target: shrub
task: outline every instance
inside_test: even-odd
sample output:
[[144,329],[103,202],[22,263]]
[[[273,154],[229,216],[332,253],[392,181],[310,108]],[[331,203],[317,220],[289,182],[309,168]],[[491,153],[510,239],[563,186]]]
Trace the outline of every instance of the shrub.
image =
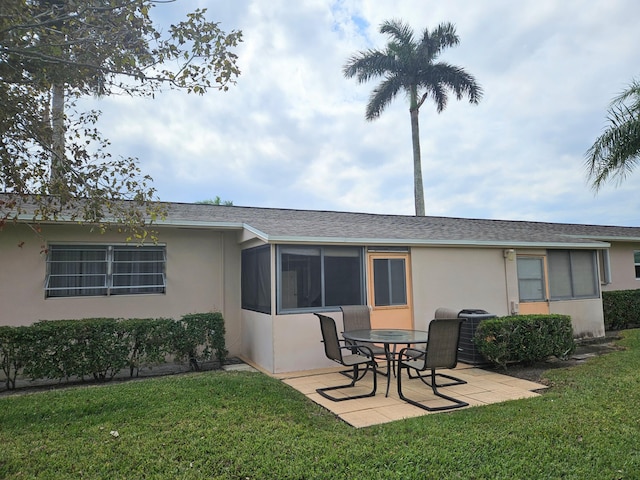
[[6,389],[14,389],[16,378],[28,359],[27,348],[31,341],[29,328],[24,326],[19,327],[5,326],[0,326],[0,361],[5,378]]
[[618,291],[610,291],[602,292],[602,297],[604,316],[605,330],[620,330],[635,326],[640,325],[640,290],[620,290]]
[[29,327],[32,341],[26,348],[26,353],[27,360],[24,366],[24,374],[35,380],[39,378],[62,379],[69,376],[71,371],[77,370],[74,364],[73,358],[76,340],[73,330],[73,326],[70,321],[62,320],[58,321],[44,321],[35,323]]
[[178,321],[170,319],[131,319],[97,318],[78,320],[41,321],[27,327],[0,327],[0,365],[5,376],[7,389],[14,389],[17,375],[22,374],[34,380],[43,378],[63,380],[73,377],[83,379],[89,375],[99,381],[110,380],[128,365],[131,376],[138,373],[140,366],[163,362],[167,355],[174,355],[176,359],[187,359],[195,369],[199,369],[198,360],[215,357],[221,366],[226,359],[224,319],[220,313],[187,314]]
[[25,365],[24,373],[34,379],[40,378],[65,379],[76,377],[83,379],[88,376],[101,381],[113,378],[127,363],[128,348],[124,333],[118,320],[110,318],[92,318],[94,319],[48,321],[37,322],[31,326],[31,335],[33,343],[28,347],[29,359]]
[[209,359],[215,354],[217,360],[222,365],[226,358],[227,353],[224,336],[225,332],[224,323],[221,313],[204,313],[184,315],[175,325],[173,350],[177,358],[188,360],[195,370],[199,369],[198,361]]
[[83,357],[79,359],[81,368],[77,375],[92,375],[94,379],[99,381],[110,380],[116,375],[127,365],[128,345],[126,338],[126,333],[121,323],[114,319],[109,318],[89,319],[81,321],[79,326],[80,332],[79,342],[83,345]]
[[121,321],[121,327],[125,333],[128,344],[128,362],[130,373],[130,377],[138,376],[140,367],[144,365],[156,364],[164,362],[166,356],[172,352],[172,342],[175,320],[166,318],[128,319]]
[[529,364],[541,361],[553,355],[559,358],[565,358],[575,351],[575,344],[570,317],[565,315],[551,315],[526,315],[510,316],[483,320],[477,327],[474,339],[475,344],[486,359],[505,368],[510,363],[522,363]]

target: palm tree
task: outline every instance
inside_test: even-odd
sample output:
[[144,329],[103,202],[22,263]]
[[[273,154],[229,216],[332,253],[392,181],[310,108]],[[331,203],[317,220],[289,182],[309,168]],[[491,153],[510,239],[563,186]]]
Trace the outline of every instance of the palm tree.
[[596,191],[608,180],[616,177],[620,183],[633,169],[640,159],[640,81],[634,79],[629,87],[612,101],[608,114],[609,125],[586,153],[588,174],[592,181],[592,187]]
[[458,100],[468,95],[470,103],[477,104],[482,96],[482,90],[475,78],[460,67],[436,61],[444,48],[457,45],[460,41],[452,23],[441,23],[433,32],[425,29],[419,41],[414,40],[414,31],[407,25],[398,20],[393,20],[382,23],[380,32],[389,36],[390,40],[384,51],[372,49],[358,52],[349,58],[343,69],[344,76],[350,78],[355,76],[360,84],[373,78],[383,77],[382,82],[373,90],[366,108],[366,119],[371,121],[378,117],[402,89],[409,97],[413,148],[414,188],[416,215],[421,216],[425,215],[418,118],[420,108],[427,98],[431,97],[435,102],[438,113],[442,112],[447,104],[449,91],[453,92]]

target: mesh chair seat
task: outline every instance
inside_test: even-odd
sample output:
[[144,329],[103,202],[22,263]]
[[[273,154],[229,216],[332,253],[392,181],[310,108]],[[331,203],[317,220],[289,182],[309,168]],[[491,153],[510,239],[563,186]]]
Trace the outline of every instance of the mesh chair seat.
[[[431,411],[438,411],[469,406],[465,402],[439,392],[438,388],[464,384],[468,382],[449,375],[436,373],[436,369],[453,369],[457,364],[457,358],[461,324],[466,319],[460,318],[441,319],[433,319],[429,325],[428,341],[425,350],[421,351],[415,348],[406,348],[401,350],[399,354],[397,379],[398,393],[400,398],[417,407]],[[402,372],[405,368],[410,378],[411,369],[415,371],[422,382],[431,387],[434,395],[452,402],[446,406],[432,407],[416,401],[405,396],[402,390]],[[438,378],[448,379],[445,383],[437,383]],[[425,377],[421,372],[429,371],[429,376]]]
[[[351,367],[351,382],[347,384],[316,389],[317,393],[326,398],[333,401],[341,401],[353,399],[369,397],[375,395],[377,388],[377,376],[376,371],[377,365],[373,354],[369,348],[365,346],[341,345],[340,344],[334,319],[325,315],[315,313],[320,321],[325,353],[328,358],[344,366]],[[342,397],[334,397],[326,392],[330,391],[355,387],[356,382],[363,378],[370,368],[373,372],[373,389],[368,393]],[[360,367],[365,367],[364,372],[360,373]]]
[[[366,305],[349,305],[340,307],[343,314],[343,324],[345,332],[357,330],[366,330],[371,328],[369,307]],[[370,342],[350,341],[348,339],[347,344],[366,346],[372,351],[373,355],[380,358],[383,357],[386,359],[386,353],[385,348]]]
[[370,360],[370,356],[365,356],[362,354],[352,354],[350,355],[343,355],[341,363],[346,366],[350,366],[359,365],[363,364],[363,356],[368,361]]

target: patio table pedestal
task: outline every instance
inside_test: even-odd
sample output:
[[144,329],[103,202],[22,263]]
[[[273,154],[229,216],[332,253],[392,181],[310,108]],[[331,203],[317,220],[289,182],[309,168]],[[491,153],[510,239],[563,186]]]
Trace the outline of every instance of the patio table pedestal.
[[395,373],[395,366],[397,345],[403,345],[426,344],[428,339],[428,332],[420,330],[392,329],[365,329],[345,332],[341,333],[345,339],[355,342],[369,342],[377,344],[383,344],[387,363],[387,384],[385,397],[388,397],[391,376],[391,372]]

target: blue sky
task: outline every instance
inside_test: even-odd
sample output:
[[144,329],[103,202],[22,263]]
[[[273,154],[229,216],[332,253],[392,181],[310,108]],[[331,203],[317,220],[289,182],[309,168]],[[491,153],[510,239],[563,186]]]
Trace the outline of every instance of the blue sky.
[[395,0],[296,0],[179,0],[175,4],[156,6],[156,17],[167,25],[197,7],[207,7],[209,19],[221,22],[222,29],[242,29],[245,41],[236,50],[242,75],[228,93],[213,91],[202,97],[167,91],[153,100],[122,97],[91,100],[102,111],[101,130],[111,140],[113,154],[139,157],[142,169],[153,177],[162,201],[192,202],[219,197],[237,205],[400,214],[414,214],[412,156],[408,104],[402,95],[374,122],[364,121],[365,104],[376,82],[362,85],[341,75],[346,58],[358,50],[384,47],[387,38],[377,32],[382,21],[394,18],[408,22],[417,32],[447,21],[455,24],[462,43],[443,52],[441,60],[461,66],[476,77],[486,93],[479,105],[451,100],[446,110],[438,115],[433,104],[425,103],[419,113],[427,215],[640,226],[639,171],[629,176],[624,183],[606,185],[596,196],[588,185],[583,155],[605,126],[608,103],[634,78],[640,78],[640,3],[635,0],[523,0],[516,2],[508,0]]

